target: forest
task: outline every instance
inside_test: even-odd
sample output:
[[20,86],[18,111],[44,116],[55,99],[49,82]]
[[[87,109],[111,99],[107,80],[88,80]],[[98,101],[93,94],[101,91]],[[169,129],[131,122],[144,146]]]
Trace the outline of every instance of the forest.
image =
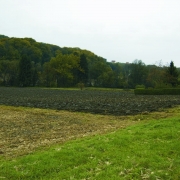
[[146,65],[142,60],[136,59],[130,63],[109,62],[104,58],[97,55],[90,51],[78,48],[79,47],[60,47],[55,45],[38,42],[31,38],[21,38],[9,37],[4,35],[0,35],[0,86],[29,87],[75,87],[79,86],[84,87],[92,87],[124,88],[125,89],[141,87],[148,88],[153,88],[176,87],[180,85],[180,69],[175,66],[174,62],[170,60],[169,64],[166,66],[161,65],[161,62],[157,65]]

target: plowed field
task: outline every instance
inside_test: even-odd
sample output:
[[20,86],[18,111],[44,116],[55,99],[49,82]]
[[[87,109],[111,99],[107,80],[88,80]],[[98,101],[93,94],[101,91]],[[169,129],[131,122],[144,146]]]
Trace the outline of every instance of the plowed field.
[[78,90],[55,90],[51,89],[29,88],[0,88],[0,104],[5,105],[19,106],[32,107],[53,109],[60,110],[64,110],[82,112],[86,112],[98,114],[124,115],[132,115],[141,113],[146,112],[150,112],[165,108],[172,107],[180,104],[180,96],[172,96],[174,95],[166,96],[161,95],[157,96],[148,95],[142,96],[138,95],[134,95],[133,92],[117,91],[92,91],[86,90],[82,91]]

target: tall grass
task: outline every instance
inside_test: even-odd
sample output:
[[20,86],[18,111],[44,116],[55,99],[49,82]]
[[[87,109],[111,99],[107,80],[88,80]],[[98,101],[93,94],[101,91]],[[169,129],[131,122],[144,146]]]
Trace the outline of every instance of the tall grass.
[[58,180],[68,179],[66,180],[74,179],[78,180],[82,179],[111,180],[125,179],[123,180],[134,179],[150,179],[154,180],[161,179],[169,179],[176,180],[180,179],[180,118],[177,117],[159,120],[153,120],[146,122],[140,122],[140,123],[119,131],[105,135],[98,135],[94,137],[85,138],[69,142],[62,145],[57,145],[42,151],[40,150],[26,156],[15,158],[17,159],[8,160],[1,158],[0,163],[0,178],[15,180],[22,179],[28,179]]

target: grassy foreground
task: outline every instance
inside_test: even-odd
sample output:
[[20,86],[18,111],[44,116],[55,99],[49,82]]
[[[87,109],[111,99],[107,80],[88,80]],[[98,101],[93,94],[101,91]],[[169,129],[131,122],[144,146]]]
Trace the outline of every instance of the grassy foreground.
[[126,180],[131,179],[150,179],[154,180],[161,179],[169,179],[176,180],[180,179],[180,117],[173,117],[165,119],[146,121],[128,127],[105,135],[98,135],[91,137],[87,137],[77,140],[73,140],[69,142],[51,147],[44,150],[40,150],[25,156],[15,158],[15,159],[8,160],[3,157],[0,160],[0,179],[9,179],[13,180],[24,179],[60,180],[83,179],[111,180],[124,179]]

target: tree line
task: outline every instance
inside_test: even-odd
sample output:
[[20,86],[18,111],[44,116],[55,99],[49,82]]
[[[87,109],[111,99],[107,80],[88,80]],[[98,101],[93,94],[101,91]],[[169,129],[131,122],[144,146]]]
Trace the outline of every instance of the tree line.
[[0,86],[19,86],[24,87],[35,86],[58,87],[73,87],[82,84],[86,86],[121,88],[134,88],[141,85],[142,86],[155,88],[162,87],[178,86],[180,81],[179,78],[179,69],[174,64],[172,60],[168,66],[146,65],[140,60],[135,60],[131,63],[120,63],[108,62],[102,57],[96,55],[92,52],[78,48],[62,47],[64,48],[54,45],[37,42],[31,38],[10,38],[0,34]]

